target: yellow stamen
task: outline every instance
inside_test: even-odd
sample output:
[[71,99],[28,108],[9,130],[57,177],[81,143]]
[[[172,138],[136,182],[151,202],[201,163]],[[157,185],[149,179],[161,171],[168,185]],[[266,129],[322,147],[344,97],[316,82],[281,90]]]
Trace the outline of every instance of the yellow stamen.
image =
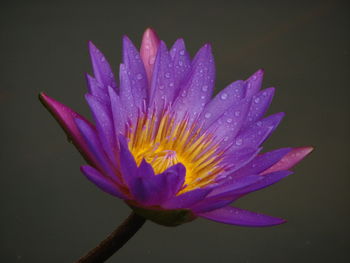
[[214,138],[212,134],[205,133],[201,134],[201,129],[196,123],[190,124],[186,116],[180,121],[176,121],[176,115],[170,114],[166,109],[160,115],[153,112],[147,114],[140,112],[135,126],[130,129],[126,134],[129,140],[129,148],[135,159],[138,165],[144,159],[151,164],[156,174],[161,173],[171,166],[180,162],[186,167],[186,171],[185,186],[181,193],[210,184],[215,178],[220,173],[225,169],[220,163],[223,158],[223,151],[219,152],[218,143],[214,143]]

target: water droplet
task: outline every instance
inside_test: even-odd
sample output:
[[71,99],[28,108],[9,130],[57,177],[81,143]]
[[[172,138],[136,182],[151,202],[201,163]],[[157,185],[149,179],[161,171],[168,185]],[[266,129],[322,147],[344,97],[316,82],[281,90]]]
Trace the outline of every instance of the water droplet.
[[202,94],[201,99],[205,99],[205,96],[203,95]]
[[165,89],[164,88],[164,85],[160,85],[159,88],[161,90]]
[[163,98],[161,99],[165,100],[166,96],[164,95],[160,97]]
[[205,84],[202,88],[202,92],[203,90],[204,92],[208,90],[208,86],[206,85]]
[[227,123],[231,123],[232,121],[231,117],[230,119],[229,117],[226,121]]
[[174,65],[171,63],[169,63],[168,66],[170,68]]
[[169,84],[170,87],[173,87],[174,85],[173,81],[172,83],[171,81]]
[[151,64],[151,65],[155,63],[155,56],[153,56],[149,58],[149,64]]
[[187,95],[187,91],[185,90],[184,90],[181,95],[183,97],[185,97]]
[[211,113],[207,112],[205,115],[205,119],[206,117],[207,119],[211,117]]
[[259,103],[260,102],[260,98],[258,97],[254,99],[254,101],[255,103]]
[[226,137],[224,137],[223,141],[226,141],[224,142],[229,141],[227,140],[229,139],[227,135]]
[[237,111],[233,114],[237,117],[240,116],[240,111]]
[[100,61],[103,62],[105,61],[105,57],[101,57]]
[[178,63],[181,67],[183,65],[183,61],[179,60]]
[[170,78],[170,73],[168,71],[166,74],[165,72],[165,77],[168,78]]
[[143,79],[143,77],[141,73],[140,73],[138,74],[137,75],[137,79],[139,80]]
[[257,124],[257,126],[261,127],[262,126],[262,122],[260,121],[258,121]]
[[223,93],[222,95],[221,93],[221,99],[223,100],[227,99],[228,95],[227,93]]
[[243,141],[241,138],[237,138],[239,139],[236,139],[235,144],[238,146],[242,145]]
[[181,50],[179,53],[181,54],[179,55],[184,55],[185,54],[185,50]]

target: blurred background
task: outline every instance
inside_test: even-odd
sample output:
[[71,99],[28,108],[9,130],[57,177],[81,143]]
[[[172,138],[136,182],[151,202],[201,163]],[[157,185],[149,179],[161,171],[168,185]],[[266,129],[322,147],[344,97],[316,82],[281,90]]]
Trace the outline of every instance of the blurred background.
[[2,171],[1,176],[0,262],[73,262],[98,243],[128,216],[130,209],[120,201],[100,191],[80,174],[79,167],[84,161],[72,145],[68,143],[62,130],[38,101],[37,94],[43,91],[83,114],[91,116],[83,97],[86,90],[83,72],[91,72],[86,42],[91,39],[105,54],[116,72],[121,61],[121,38],[125,33],[139,46],[143,31],[151,25],[169,46],[179,37],[183,37],[192,56],[206,42],[212,43],[217,69],[216,92],[235,80],[247,78],[259,68],[265,68],[264,88],[274,85],[277,89],[270,113],[282,111],[288,113],[281,125],[265,145],[266,150],[289,146],[313,145],[317,150],[296,168],[295,174],[276,185],[249,195],[236,204],[240,207],[288,219],[288,224],[270,228],[246,228],[226,225],[200,219],[176,228],[166,228],[148,221],[134,238],[107,262],[232,262],[237,263],[274,262],[349,262],[350,211],[349,170],[349,82],[350,70],[349,1],[122,1],[2,1],[0,13],[1,54],[0,85],[1,147],[0,154]]

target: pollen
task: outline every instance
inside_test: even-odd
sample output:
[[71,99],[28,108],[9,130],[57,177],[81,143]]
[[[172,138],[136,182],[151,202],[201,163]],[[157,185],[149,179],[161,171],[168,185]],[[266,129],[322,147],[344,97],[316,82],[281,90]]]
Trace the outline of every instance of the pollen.
[[130,126],[126,133],[129,143],[129,148],[138,166],[144,158],[153,167],[155,174],[159,174],[163,172],[168,168],[178,163],[182,163],[186,169],[186,176],[184,186],[179,194],[198,188],[204,187],[212,183],[215,179],[225,168],[222,162],[224,155],[224,151],[220,150],[218,142],[215,142],[213,134],[207,133],[203,133],[200,126],[196,121],[190,123],[188,115],[186,115],[180,120],[168,110],[164,109],[160,114],[154,110],[151,112],[139,112],[135,126]]

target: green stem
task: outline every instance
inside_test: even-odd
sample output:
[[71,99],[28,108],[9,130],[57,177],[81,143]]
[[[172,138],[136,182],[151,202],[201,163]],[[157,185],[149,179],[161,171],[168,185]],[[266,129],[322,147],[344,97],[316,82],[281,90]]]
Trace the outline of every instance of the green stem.
[[96,247],[88,252],[87,254],[79,259],[74,263],[94,263],[105,262],[109,258],[123,246],[142,226],[145,223],[146,219],[138,215],[133,211],[128,218],[114,231],[104,240]]

